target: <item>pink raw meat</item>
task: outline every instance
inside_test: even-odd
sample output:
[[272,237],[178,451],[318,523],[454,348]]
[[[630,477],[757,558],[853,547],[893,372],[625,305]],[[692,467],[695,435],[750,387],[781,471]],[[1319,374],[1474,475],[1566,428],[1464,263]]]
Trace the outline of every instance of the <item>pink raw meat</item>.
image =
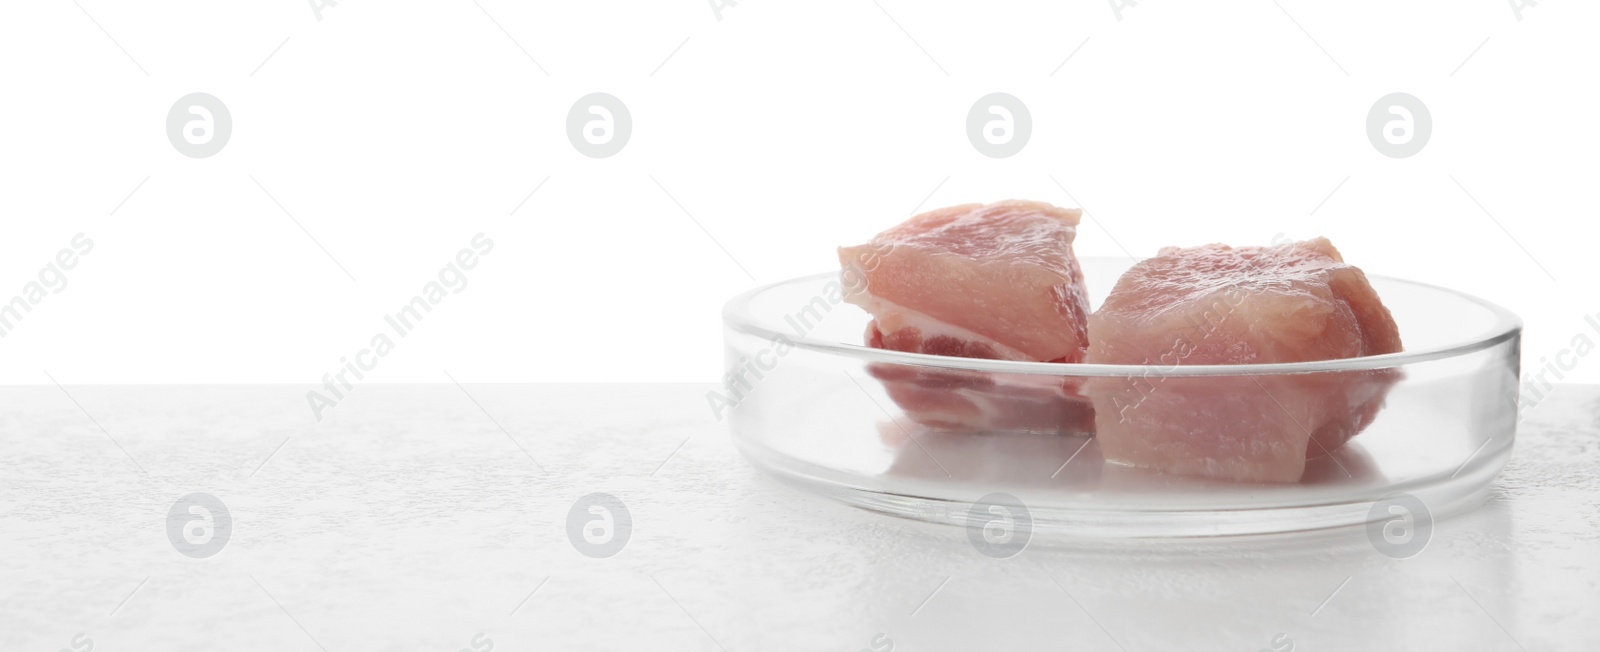
[[[1093,431],[1093,411],[1088,399],[1080,394],[1076,379],[952,369],[939,369],[887,363],[872,363],[867,366],[868,373],[882,382],[889,396],[914,421],[928,427],[952,430],[1087,434]],[[869,340],[869,344],[885,349],[875,341]]]
[[[985,205],[967,204],[925,212],[876,236],[869,244],[839,249],[844,279],[862,279],[866,282],[846,283],[846,300],[867,310],[874,318],[867,328],[866,343],[876,348],[957,357],[1054,362],[1079,362],[1085,353],[1088,304],[1082,272],[1071,250],[1081,212],[1039,202],[1012,200]],[[1058,379],[923,368],[905,365],[873,364],[868,371],[884,383],[892,399],[919,423],[938,428],[1083,432],[1088,429],[1091,417],[1087,400],[1077,393],[1075,383]]]
[[1397,352],[1402,349],[1396,324],[1360,269],[1346,264],[1328,239],[1320,238],[1275,246],[1231,248],[1221,244],[1163,249],[1157,257],[1141,261],[1121,277],[1105,302],[1089,319],[1090,346],[1085,363],[1153,365],[1159,370],[1137,376],[1093,378],[1082,389],[1095,403],[1097,436],[1106,460],[1173,473],[1246,481],[1293,482],[1302,478],[1306,460],[1333,452],[1372,422],[1399,372],[1386,370],[1216,377],[1168,377],[1158,371],[1178,365],[1283,363],[1347,358]]
[[846,300],[871,312],[886,348],[942,355],[1019,360],[1081,362],[1085,347],[1088,303],[1081,270],[1071,248],[1082,211],[1033,201],[1010,200],[986,205],[968,204],[928,211],[880,234],[864,245],[840,248],[839,255],[847,280],[853,273],[866,279],[865,284],[846,283]]

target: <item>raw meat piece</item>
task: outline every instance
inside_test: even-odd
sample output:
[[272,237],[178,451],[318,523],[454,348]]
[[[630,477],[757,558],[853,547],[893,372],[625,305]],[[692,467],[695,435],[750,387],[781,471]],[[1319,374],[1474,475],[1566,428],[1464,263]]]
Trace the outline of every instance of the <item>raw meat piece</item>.
[[1082,211],[1039,202],[1012,200],[985,205],[967,204],[926,212],[882,233],[866,245],[839,248],[847,300],[872,314],[884,348],[941,355],[1018,360],[1080,362],[1085,351],[1088,304],[1082,273],[1071,247]]
[[[1183,249],[1166,248],[1156,257],[1138,263],[1121,277],[1104,303],[1089,319],[1088,363],[1149,365],[1169,369],[1176,365],[1281,363],[1348,358],[1401,351],[1397,326],[1360,269],[1347,264],[1327,239],[1317,239],[1273,246],[1232,248],[1218,244]],[[1398,373],[1390,370],[1234,377],[1168,377],[1158,371],[1136,376],[1089,379],[1083,389],[1095,404],[1097,435],[1106,460],[1178,474],[1247,481],[1300,481],[1307,459],[1331,453],[1373,421]]]
[[[923,213],[861,245],[839,249],[847,301],[862,307],[874,316],[866,331],[866,345],[878,348],[946,356],[1033,361],[1081,362],[1086,346],[1087,297],[1080,268],[1071,248],[1081,211],[1037,202],[1012,200],[985,205],[967,204]],[[1076,381],[876,363],[867,368],[911,419],[930,427],[969,430],[1022,430],[1038,432],[1087,432],[1093,421],[1088,401],[1077,392]]]
[[1079,382],[1075,379],[964,370],[925,368],[902,364],[872,363],[867,366],[868,373],[882,382],[890,398],[914,421],[928,427],[952,430],[987,430],[1017,432],[1091,434],[1094,424],[1093,409],[1088,399],[1079,393]]

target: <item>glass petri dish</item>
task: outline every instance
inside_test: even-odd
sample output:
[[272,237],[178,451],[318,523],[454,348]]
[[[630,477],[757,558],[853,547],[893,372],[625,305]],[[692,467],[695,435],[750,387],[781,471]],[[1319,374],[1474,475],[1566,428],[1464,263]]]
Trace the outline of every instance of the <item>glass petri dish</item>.
[[[726,370],[723,386],[706,397],[719,418],[728,422],[737,448],[754,465],[779,479],[857,507],[932,522],[966,526],[971,508],[1000,496],[1024,504],[1033,532],[1092,538],[1214,537],[1299,532],[1360,524],[1391,518],[1373,505],[1403,493],[1419,501],[1429,518],[1437,519],[1477,504],[1511,454],[1516,426],[1521,319],[1493,303],[1438,286],[1378,276],[1369,279],[1394,316],[1408,350],[1402,353],[1305,363],[1153,366],[1033,363],[946,357],[875,349],[860,344],[870,315],[843,300],[836,271],[765,285],[735,297],[724,308]],[[987,431],[948,430],[920,425],[900,404],[916,405],[896,390],[897,374],[978,378],[1018,387],[1058,387],[1065,382],[1160,376],[1161,391],[1181,393],[1187,387],[1351,374],[1386,374],[1395,378],[1381,409],[1362,432],[1334,452],[1308,460],[1300,482],[1267,483],[1227,481],[1169,474],[1108,462],[1101,456],[1093,431],[1093,418],[1076,409],[1039,410],[1012,427]],[[1133,259],[1091,258],[1081,259],[1096,308]]]

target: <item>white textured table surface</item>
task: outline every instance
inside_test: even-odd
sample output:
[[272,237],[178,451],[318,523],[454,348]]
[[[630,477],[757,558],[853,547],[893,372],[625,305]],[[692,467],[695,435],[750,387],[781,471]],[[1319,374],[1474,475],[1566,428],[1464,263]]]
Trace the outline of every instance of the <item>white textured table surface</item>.
[[[1568,385],[1527,412],[1512,461],[1483,508],[1438,523],[1424,553],[1402,561],[1379,555],[1359,530],[1315,542],[1077,546],[1038,541],[1017,557],[998,561],[976,553],[960,529],[894,519],[838,505],[766,479],[738,456],[705,405],[705,385],[444,386],[360,386],[320,423],[312,422],[302,386],[0,388],[0,650],[619,650],[1261,650],[1401,649],[1496,650],[1600,650],[1600,388]],[[567,537],[568,510],[593,491],[619,497],[634,518],[631,537],[619,555],[597,559],[580,554]],[[199,559],[179,554],[167,535],[167,512],[179,498],[195,492],[216,495],[232,517],[232,533],[220,553]]]

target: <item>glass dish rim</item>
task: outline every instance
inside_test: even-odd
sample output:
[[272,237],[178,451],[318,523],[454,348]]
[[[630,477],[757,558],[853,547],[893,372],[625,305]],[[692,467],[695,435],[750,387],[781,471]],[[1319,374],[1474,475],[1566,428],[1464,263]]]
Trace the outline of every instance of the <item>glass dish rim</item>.
[[[876,362],[945,369],[954,369],[1007,374],[1069,377],[1125,377],[1135,375],[1174,377],[1199,377],[1277,375],[1325,372],[1382,370],[1465,355],[1493,347],[1518,336],[1524,326],[1521,318],[1502,306],[1469,294],[1434,284],[1382,275],[1368,275],[1376,279],[1415,286],[1456,296],[1489,311],[1496,318],[1485,336],[1418,350],[1354,358],[1288,363],[1210,365],[1135,365],[1039,362],[965,358],[877,349],[857,344],[779,331],[761,325],[760,319],[751,313],[750,304],[760,294],[787,284],[815,281],[837,276],[840,272],[830,271],[800,276],[761,285],[737,294],[723,306],[723,320],[726,327],[770,341],[780,337],[794,347],[825,354]],[[1124,262],[1132,259],[1117,257],[1085,257],[1085,259]]]

